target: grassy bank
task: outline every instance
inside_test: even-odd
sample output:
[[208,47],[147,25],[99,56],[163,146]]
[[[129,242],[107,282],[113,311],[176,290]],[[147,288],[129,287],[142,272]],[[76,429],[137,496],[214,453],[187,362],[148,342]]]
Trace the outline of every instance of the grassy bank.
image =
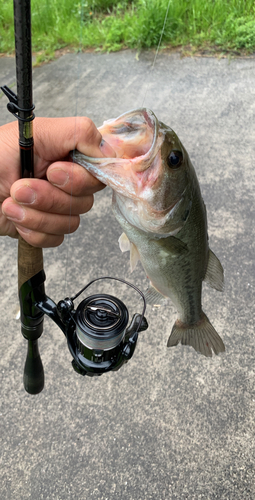
[[[42,52],[41,57],[51,57],[55,50],[70,46],[75,49],[90,48],[112,51],[124,48],[156,48],[159,42],[167,11],[168,13],[161,45],[165,47],[189,46],[194,49],[206,49],[218,51],[244,51],[248,53],[255,52],[255,4],[253,0],[169,0],[128,0],[118,1],[112,0],[31,0],[32,18],[33,48],[34,52]],[[13,9],[12,0],[5,0],[0,3],[0,53],[11,53],[14,49]]]

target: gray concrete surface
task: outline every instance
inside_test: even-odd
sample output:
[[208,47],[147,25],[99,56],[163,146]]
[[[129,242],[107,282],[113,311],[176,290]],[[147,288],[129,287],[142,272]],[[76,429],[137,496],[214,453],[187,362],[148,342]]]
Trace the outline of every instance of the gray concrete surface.
[[[73,372],[64,336],[48,319],[40,344],[46,377],[45,390],[35,398],[25,393],[21,382],[26,349],[15,314],[18,308],[16,288],[16,242],[8,238],[0,239],[0,265],[2,278],[0,288],[1,349],[0,472],[1,481],[0,498],[7,500],[77,499],[84,500],[184,500],[234,500],[253,499],[255,495],[254,463],[255,455],[254,426],[255,398],[254,281],[254,227],[255,59],[180,58],[178,54],[160,54],[152,72],[151,65],[154,55],[144,52],[137,61],[135,52],[126,51],[114,54],[70,54],[34,70],[34,98],[37,116],[88,115],[98,124],[129,109],[146,105],[175,130],[186,147],[195,166],[208,212],[210,246],[220,259],[225,269],[226,285],[224,295],[204,286],[203,308],[225,342],[226,354],[209,359],[200,356],[191,348],[179,346],[170,350],[165,346],[176,315],[174,307],[148,308],[149,331],[141,335],[134,358],[119,372],[107,374],[98,379],[82,378]],[[84,217],[76,234],[68,237],[60,248],[44,251],[48,294],[57,300],[77,291],[90,279],[107,274],[126,278],[142,288],[146,289],[146,279],[140,266],[131,276],[127,256],[120,253],[117,242],[121,230],[111,213],[111,192],[107,189],[96,196],[94,208]],[[15,80],[14,59],[0,58],[1,84],[13,84]],[[6,99],[0,98],[0,125],[12,119],[6,109]],[[141,306],[128,291],[126,297],[132,309]],[[111,292],[120,293],[114,285]]]

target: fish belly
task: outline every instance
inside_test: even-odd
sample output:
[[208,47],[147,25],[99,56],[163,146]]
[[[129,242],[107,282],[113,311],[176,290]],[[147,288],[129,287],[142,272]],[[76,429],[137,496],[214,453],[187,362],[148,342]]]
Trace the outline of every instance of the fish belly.
[[[206,254],[208,250],[205,244],[207,238],[203,238],[203,242],[204,248],[199,247],[199,255],[195,254],[197,249],[192,248],[192,244],[188,244],[177,237],[171,236],[164,238],[158,238],[135,227],[128,222],[115,204],[113,207],[114,213],[124,232],[128,238],[137,248],[143,268],[153,287],[163,296],[170,298],[174,304],[178,312],[178,317],[182,322],[189,323],[194,323],[200,319],[201,313],[201,297],[202,283],[206,267]],[[186,233],[188,230],[187,224],[185,225]],[[193,237],[197,235],[193,231]]]

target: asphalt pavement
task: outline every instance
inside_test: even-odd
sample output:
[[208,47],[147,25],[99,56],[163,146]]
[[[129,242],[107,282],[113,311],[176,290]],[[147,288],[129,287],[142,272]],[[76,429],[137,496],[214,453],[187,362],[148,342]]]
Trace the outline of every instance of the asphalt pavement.
[[[190,347],[179,346],[169,349],[166,345],[176,314],[174,306],[148,307],[146,314],[149,324],[147,332],[141,333],[133,359],[120,370],[95,378],[82,377],[74,372],[64,335],[50,320],[46,319],[40,349],[45,371],[45,388],[38,396],[31,396],[24,391],[22,379],[26,348],[16,316],[18,310],[16,262],[17,258],[17,242],[7,237],[0,240],[0,317],[2,334],[0,340],[0,375],[1,397],[0,420],[0,498],[4,500],[71,500],[185,500],[252,500],[255,496],[255,441],[254,437],[255,391],[255,340],[254,336],[255,238],[254,218],[255,158],[255,58],[222,59],[201,57],[183,58],[177,53],[160,53],[153,68],[154,53],[125,51],[111,54],[90,53],[66,54],[52,63],[33,69],[35,116],[89,116],[97,125],[126,111],[143,106],[151,108],[159,119],[173,128],[184,144],[196,169],[208,214],[210,246],[222,262],[225,272],[225,290],[223,294],[203,285],[203,308],[225,343],[226,353],[208,359],[198,354]],[[61,247],[44,251],[47,294],[56,301],[74,294],[93,278],[110,275],[126,279],[145,290],[148,283],[140,264],[131,275],[127,254],[121,254],[117,242],[121,230],[111,211],[111,192],[108,188],[96,195],[93,209],[83,217],[78,232],[67,237]],[[15,59],[2,57],[0,61],[0,83],[15,89]],[[104,291],[123,297],[132,311],[140,312],[141,302],[134,293],[107,282]],[[6,109],[7,99],[0,96],[0,126],[13,119]]]

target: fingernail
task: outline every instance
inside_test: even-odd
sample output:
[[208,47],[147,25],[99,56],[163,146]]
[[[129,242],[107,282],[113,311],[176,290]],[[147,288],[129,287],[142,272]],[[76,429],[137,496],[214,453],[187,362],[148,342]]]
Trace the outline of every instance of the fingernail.
[[23,186],[19,188],[14,192],[14,199],[18,202],[24,204],[33,204],[36,198],[36,194],[34,190],[33,190],[28,186]]
[[23,235],[21,234],[26,234],[31,233],[31,230],[27,228],[17,225],[15,226],[17,230],[19,233],[19,234]]
[[12,203],[7,203],[9,204],[5,204],[3,208],[2,206],[2,213],[9,219],[15,221],[21,221],[23,220],[25,216],[25,212],[23,208],[20,206],[16,204]]
[[69,179],[69,177],[68,173],[61,169],[53,169],[55,170],[51,170],[47,175],[49,181],[54,185],[58,187],[62,187],[66,185]]
[[100,149],[103,155],[110,158],[115,157],[116,157],[116,154],[112,147],[103,139],[102,140],[100,145]]

